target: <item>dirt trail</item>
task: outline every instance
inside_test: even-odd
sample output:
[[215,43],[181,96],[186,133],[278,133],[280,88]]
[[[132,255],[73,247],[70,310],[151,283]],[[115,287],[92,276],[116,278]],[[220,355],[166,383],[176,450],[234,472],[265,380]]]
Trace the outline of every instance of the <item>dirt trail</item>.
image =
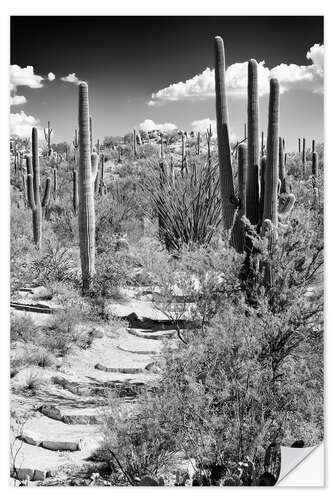
[[[103,435],[101,422],[105,411],[107,411],[105,393],[108,388],[115,390],[125,404],[134,404],[139,390],[147,384],[157,384],[159,377],[158,372],[153,366],[165,343],[175,343],[175,333],[165,323],[165,319],[152,303],[147,301],[128,298],[120,303],[110,302],[108,309],[114,316],[135,318],[136,327],[122,327],[115,332],[107,323],[101,335],[94,338],[90,347],[84,350],[75,348],[58,369],[36,368],[36,373],[43,378],[43,383],[33,396],[20,391],[20,384],[24,385],[25,378],[29,376],[29,369],[23,370],[12,379],[12,408],[28,409],[31,415],[19,432],[20,438],[15,440],[13,450],[16,455],[15,466],[19,478],[24,479],[28,475],[32,481],[41,481],[48,477],[62,475],[68,468],[83,466],[100,445]],[[50,314],[31,312],[26,313],[38,324],[45,324],[45,317],[50,318]],[[29,298],[21,302],[34,304],[37,299]],[[20,310],[14,309],[15,314],[23,314]]]

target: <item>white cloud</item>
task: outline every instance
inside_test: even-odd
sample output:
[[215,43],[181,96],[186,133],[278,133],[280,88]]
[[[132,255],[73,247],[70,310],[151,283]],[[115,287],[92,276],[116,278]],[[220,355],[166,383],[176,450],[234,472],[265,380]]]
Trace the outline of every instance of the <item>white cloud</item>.
[[10,66],[10,90],[15,91],[18,86],[27,86],[31,88],[39,88],[43,86],[41,82],[42,82],[44,78],[38,75],[34,74],[34,70],[33,66],[29,66],[22,68],[18,65],[15,64]]
[[155,130],[160,130],[166,132],[168,132],[177,129],[177,127],[175,124],[171,123],[156,124],[153,120],[149,119],[147,119],[143,121],[145,122],[140,123],[139,128],[139,129],[148,132],[146,131]]
[[76,75],[75,73],[69,73],[67,76],[63,77],[61,77],[61,80],[70,83],[79,84],[80,82],[80,81]]
[[26,98],[24,96],[16,95],[15,95],[10,97],[10,105],[13,106],[19,105],[23,104],[27,102]]
[[[309,50],[306,55],[307,59],[311,60],[312,64],[307,65],[281,64],[275,67],[271,70],[265,66],[265,62],[261,61],[258,65],[258,87],[259,95],[263,95],[269,93],[269,78],[274,77],[279,79],[281,92],[285,92],[289,90],[305,90],[316,93],[322,92],[324,73],[323,67],[324,63],[324,45],[315,44]],[[163,103],[184,100],[204,100],[215,96],[215,73],[214,69],[206,68],[203,72],[185,81],[172,84],[152,94],[152,98],[147,105],[155,106]],[[228,95],[242,97],[247,95],[247,81],[248,61],[240,63],[235,63],[228,67],[226,71],[226,84]]]
[[55,74],[53,72],[49,72],[48,75],[48,79],[49,81],[53,81],[55,78]]
[[10,113],[10,135],[17,135],[20,137],[30,137],[32,127],[37,125],[38,121],[35,117],[30,115],[26,115],[24,111],[19,112],[21,113]]
[[324,65],[324,45],[316,44],[309,49],[309,50],[306,55],[307,59],[312,60],[313,64],[316,65],[321,66],[323,69]]
[[[199,132],[202,134],[205,134],[211,125],[212,133],[213,137],[216,137],[217,133],[216,126],[216,120],[213,120],[209,118],[203,118],[205,119],[196,120],[191,123],[191,130],[196,133]],[[230,133],[229,131],[229,139],[231,143],[235,143],[237,141],[237,137],[235,133],[231,131]]]

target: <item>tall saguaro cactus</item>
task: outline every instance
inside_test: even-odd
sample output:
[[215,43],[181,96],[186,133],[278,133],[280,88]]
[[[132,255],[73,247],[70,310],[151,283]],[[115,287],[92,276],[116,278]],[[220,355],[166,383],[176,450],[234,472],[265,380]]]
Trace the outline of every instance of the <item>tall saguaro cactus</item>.
[[79,84],[79,179],[79,228],[80,250],[83,293],[89,289],[92,277],[95,275],[95,221],[94,198],[92,177],[91,164],[90,141],[90,131],[88,85],[85,81]]
[[229,230],[233,225],[235,209],[235,197],[231,159],[229,136],[229,123],[226,93],[225,72],[225,59],[224,44],[222,38],[217,36],[214,43],[215,53],[215,83],[217,133],[219,160],[221,198],[222,204],[222,217],[224,229]]
[[256,225],[259,219],[259,213],[258,209],[259,205],[259,108],[258,85],[258,69],[257,60],[251,59],[248,64],[248,121],[247,142],[248,146],[247,150],[248,158],[247,186],[246,197],[246,214],[251,224]]
[[48,149],[48,155],[50,156],[52,151],[51,150],[51,136],[53,131],[52,130],[50,127],[50,123],[48,120],[48,125],[47,130],[45,127],[44,129],[44,133],[45,139],[47,143]]
[[28,171],[27,180],[27,188],[29,205],[32,211],[33,231],[34,242],[38,248],[41,248],[42,236],[42,209],[48,205],[50,198],[50,185],[51,181],[49,177],[47,178],[46,183],[45,190],[42,203],[40,199],[40,174],[38,150],[38,135],[37,128],[33,126],[32,131],[32,173],[29,173],[30,169],[29,160],[27,160]]
[[278,80],[273,78],[270,82],[269,110],[267,142],[267,156],[265,172],[265,189],[263,213],[263,221],[269,219],[276,228],[278,222],[277,211],[278,168],[279,122],[279,103],[280,99],[279,90],[279,84]]
[[303,142],[302,157],[303,174],[305,174],[306,166],[306,142],[305,138],[303,138]]

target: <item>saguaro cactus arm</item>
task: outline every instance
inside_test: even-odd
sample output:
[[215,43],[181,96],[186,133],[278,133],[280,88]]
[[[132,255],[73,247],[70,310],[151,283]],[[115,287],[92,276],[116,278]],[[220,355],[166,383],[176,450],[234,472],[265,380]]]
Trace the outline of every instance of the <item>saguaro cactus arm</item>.
[[29,205],[32,211],[34,211],[36,210],[36,206],[34,196],[33,178],[32,174],[28,174],[27,177],[27,192]]
[[50,200],[51,184],[51,180],[49,176],[46,180],[46,182],[44,194],[41,205],[43,208],[48,206]]

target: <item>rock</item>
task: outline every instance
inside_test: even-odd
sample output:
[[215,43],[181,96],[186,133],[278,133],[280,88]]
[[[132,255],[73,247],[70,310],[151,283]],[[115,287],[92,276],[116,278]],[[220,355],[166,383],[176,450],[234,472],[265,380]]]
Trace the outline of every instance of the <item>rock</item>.
[[22,441],[28,444],[35,446],[40,446],[42,441],[36,437],[32,435],[29,435],[25,433],[24,433],[18,438]]
[[33,479],[31,480],[36,481],[43,481],[45,480],[47,476],[47,472],[45,471],[37,470],[37,468],[34,472]]
[[62,441],[43,441],[41,444],[42,447],[53,451],[72,451],[72,452],[81,450],[81,448],[80,443],[76,442]]
[[62,419],[62,415],[60,410],[53,405],[44,405],[38,409],[44,415],[55,420],[57,420],[61,421]]
[[15,471],[16,472],[12,471],[12,476],[13,474],[15,478],[21,481],[23,481],[27,479],[28,477],[31,481],[33,479],[34,475],[34,469],[28,468],[15,468]]
[[120,368],[106,367],[106,366],[99,363],[95,364],[95,369],[103,371],[110,373],[117,373],[130,374],[134,374],[143,373],[143,368],[129,368],[131,367],[125,368]]
[[139,482],[138,486],[159,486],[159,484],[158,480],[155,479],[150,476],[143,476],[145,477],[141,478],[140,483]]
[[88,333],[94,338],[103,338],[104,336],[104,332],[102,328],[96,327],[90,332]]

